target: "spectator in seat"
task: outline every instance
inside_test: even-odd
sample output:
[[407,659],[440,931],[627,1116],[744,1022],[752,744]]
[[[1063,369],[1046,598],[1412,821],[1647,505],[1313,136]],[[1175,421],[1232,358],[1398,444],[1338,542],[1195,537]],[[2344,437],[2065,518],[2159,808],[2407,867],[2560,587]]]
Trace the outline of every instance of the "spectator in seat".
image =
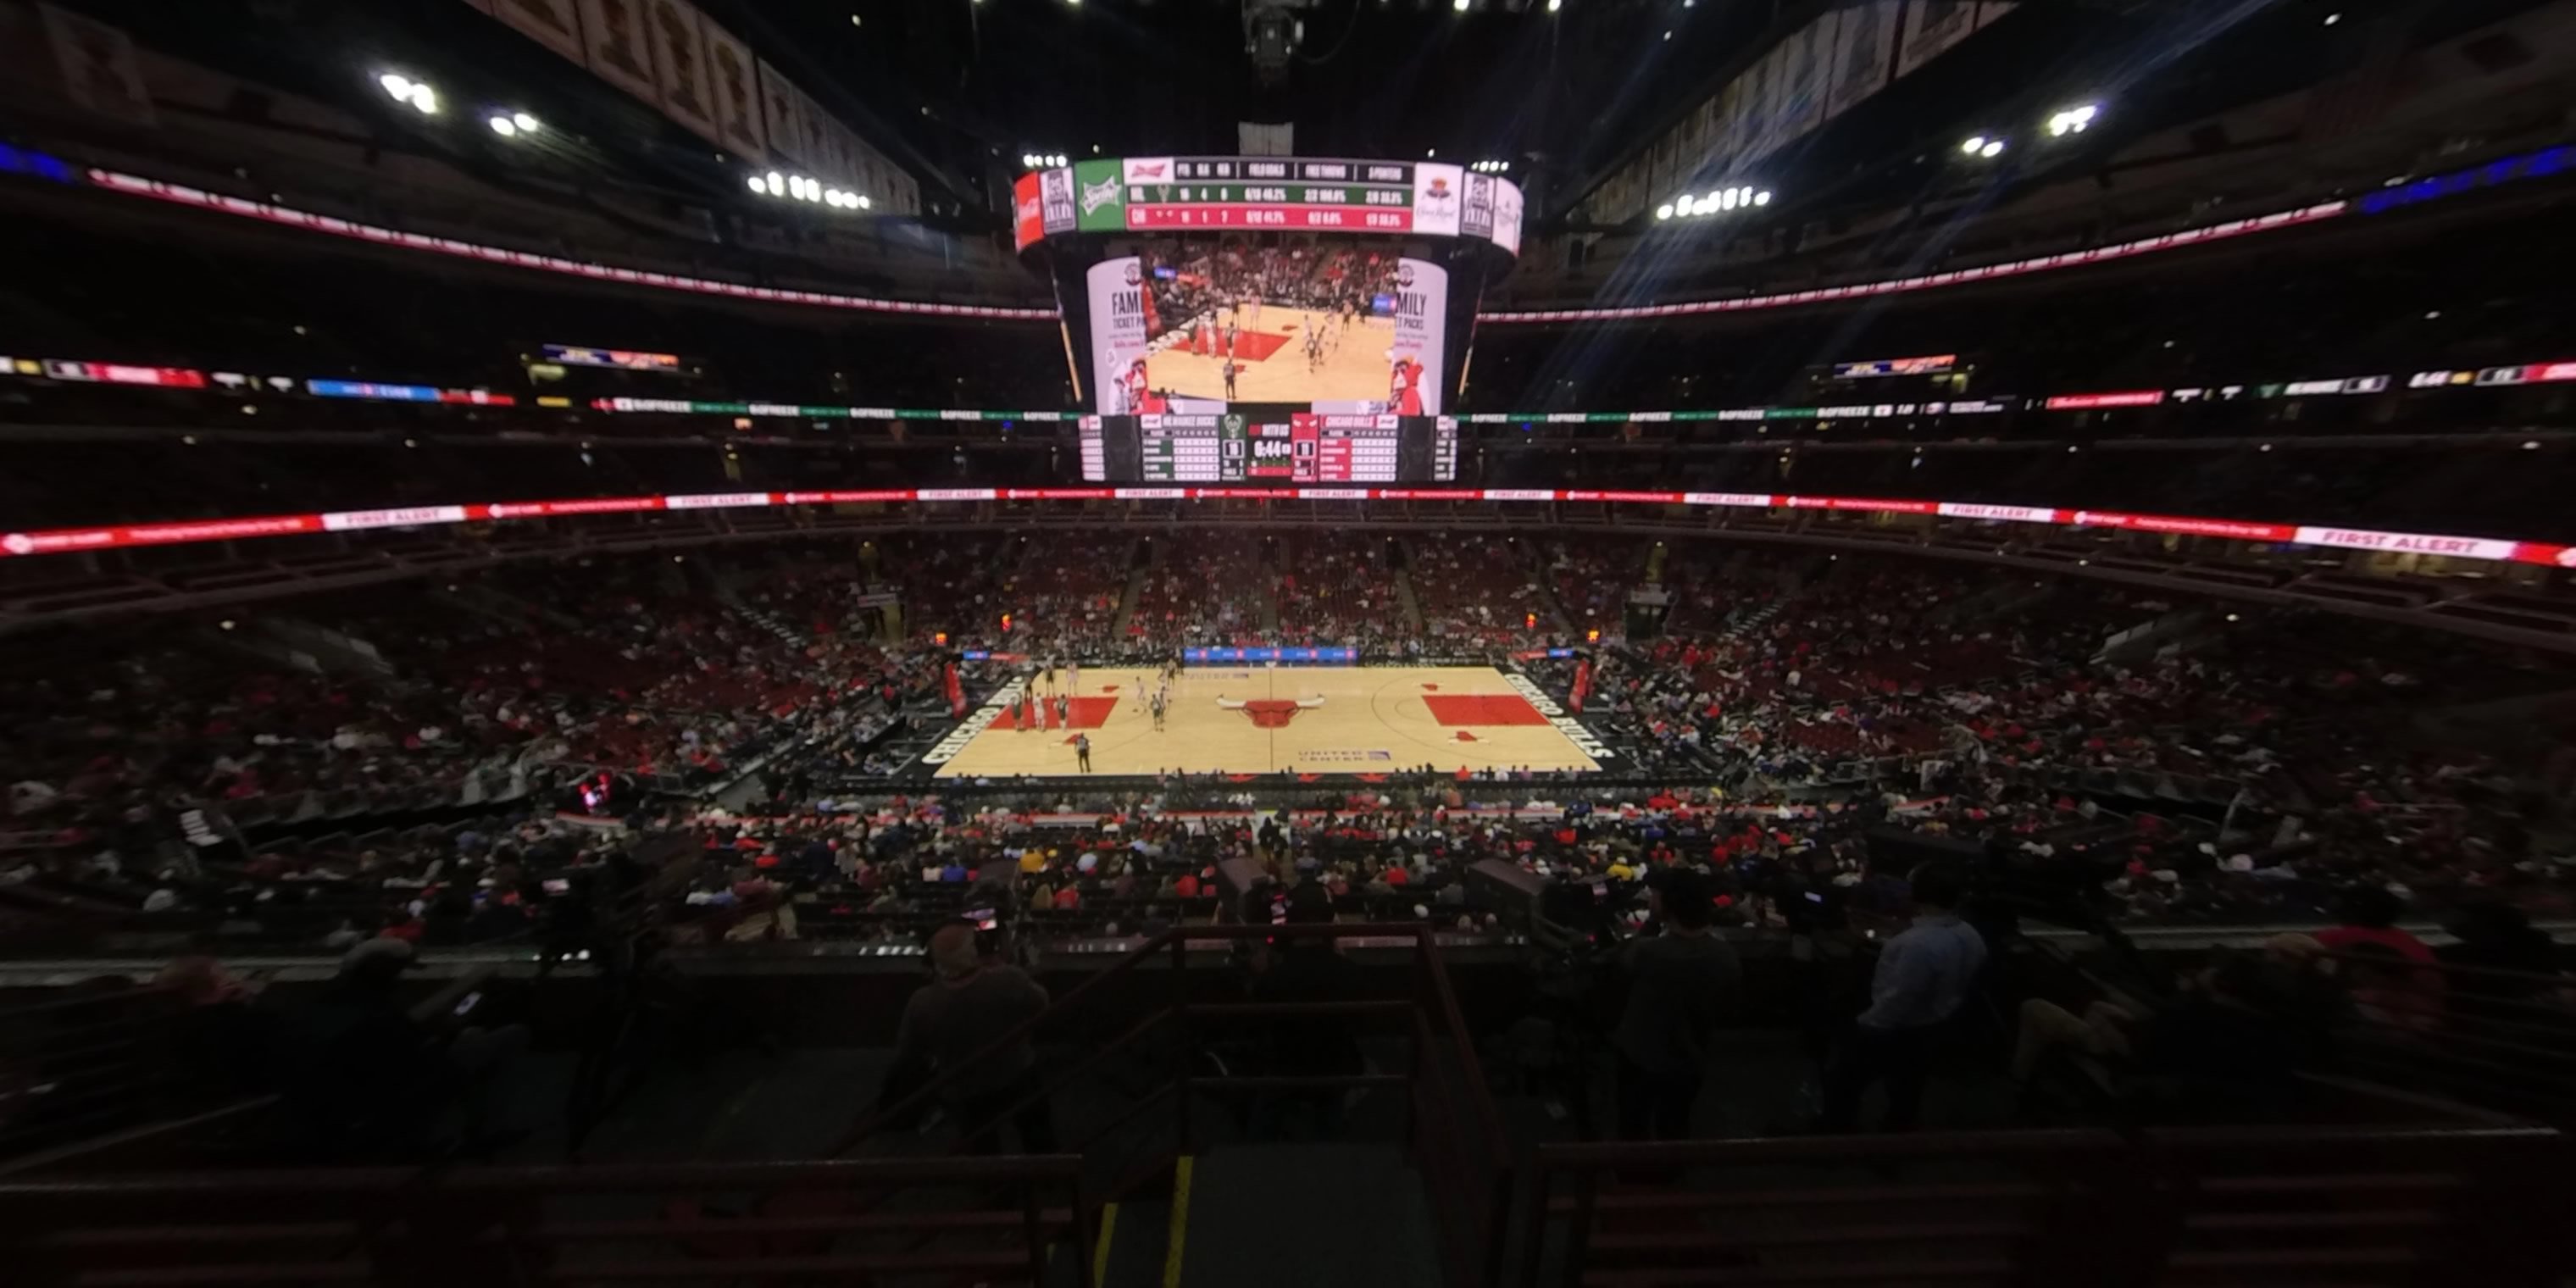
[[1887,1083],[1886,1131],[1912,1130],[1937,1041],[1967,1000],[1985,964],[1987,950],[1981,935],[1955,911],[1964,892],[1963,878],[1949,868],[1927,863],[1910,874],[1911,895],[1915,910],[1911,926],[1886,943],[1873,974],[1870,1004],[1859,1017],[1824,1071],[1823,1129],[1848,1132],[1855,1126],[1861,1095],[1875,1082]]
[[1649,905],[1660,933],[1634,939],[1622,951],[1621,962],[1630,979],[1627,999],[1612,1037],[1618,1065],[1617,1094],[1621,1133],[1626,1139],[1686,1139],[1708,1061],[1708,1034],[1733,1007],[1741,987],[1741,967],[1731,946],[1712,932],[1713,894],[1707,881],[1692,868],[1665,868],[1649,888]]
[[1001,1050],[986,1051],[1047,1007],[1048,993],[1020,968],[987,960],[977,946],[975,926],[960,923],[943,926],[932,935],[929,948],[937,978],[914,993],[901,1018],[897,1042],[897,1066],[925,1068],[939,1084],[945,1108],[975,1153],[1000,1153],[1000,1118],[1010,1116],[1026,1154],[1049,1154],[1055,1147],[1050,1108],[1039,1092],[1034,1046],[1025,1032],[1015,1035]]

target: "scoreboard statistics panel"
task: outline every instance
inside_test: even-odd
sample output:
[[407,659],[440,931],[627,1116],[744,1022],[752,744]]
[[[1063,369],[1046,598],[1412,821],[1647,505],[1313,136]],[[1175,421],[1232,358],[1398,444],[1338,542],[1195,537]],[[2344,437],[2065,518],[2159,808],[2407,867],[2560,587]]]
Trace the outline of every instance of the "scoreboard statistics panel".
[[1294,413],[1271,418],[1241,413],[1082,417],[1078,425],[1083,480],[1094,482],[1157,484],[1299,484],[1453,482],[1457,473],[1457,423],[1454,418]]
[[1327,230],[1398,234],[1414,231],[1415,168],[1411,163],[1249,158],[1165,158],[1122,162],[1123,227],[1130,231],[1213,229]]

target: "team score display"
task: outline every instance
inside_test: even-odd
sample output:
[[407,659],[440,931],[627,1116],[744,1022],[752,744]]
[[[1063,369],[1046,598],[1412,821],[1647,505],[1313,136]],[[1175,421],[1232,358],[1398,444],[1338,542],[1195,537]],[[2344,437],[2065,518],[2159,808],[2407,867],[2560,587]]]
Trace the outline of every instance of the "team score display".
[[1108,483],[1252,483],[1299,484],[1446,483],[1457,478],[1456,426],[1430,418],[1389,414],[1335,415],[1298,412],[1282,420],[1261,420],[1245,414],[1122,416],[1098,416],[1099,448],[1090,451],[1087,426],[1082,468],[1085,481]]

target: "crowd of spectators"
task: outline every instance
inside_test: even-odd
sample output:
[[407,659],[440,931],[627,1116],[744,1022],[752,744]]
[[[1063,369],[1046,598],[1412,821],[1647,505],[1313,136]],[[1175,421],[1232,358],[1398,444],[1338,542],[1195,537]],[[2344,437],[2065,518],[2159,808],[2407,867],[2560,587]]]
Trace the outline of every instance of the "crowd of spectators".
[[1553,607],[1546,603],[1528,550],[1515,538],[1470,532],[1417,535],[1406,542],[1409,577],[1427,635],[1446,646],[1521,646],[1560,634]]
[[1266,620],[1276,612],[1271,590],[1276,575],[1268,560],[1276,541],[1264,536],[1230,532],[1193,532],[1166,543],[1162,560],[1148,569],[1139,582],[1130,637],[1151,654],[1165,657],[1182,648],[1215,645],[1259,645],[1269,636]]
[[1398,596],[1385,537],[1345,532],[1299,533],[1281,540],[1277,589],[1281,644],[1299,646],[1347,646],[1374,649],[1396,646],[1414,635]]

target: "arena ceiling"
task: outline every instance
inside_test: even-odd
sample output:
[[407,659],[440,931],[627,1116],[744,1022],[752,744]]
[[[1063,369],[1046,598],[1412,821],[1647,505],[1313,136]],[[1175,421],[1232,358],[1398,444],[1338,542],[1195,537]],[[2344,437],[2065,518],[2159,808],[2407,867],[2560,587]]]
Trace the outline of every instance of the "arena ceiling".
[[[695,0],[920,182],[926,216],[967,228],[997,223],[1021,155],[1234,153],[1239,122],[1291,123],[1299,154],[1507,161],[1541,224],[1563,220],[1583,196],[1787,33],[1822,11],[1862,0],[1558,0],[1467,0],[1286,0]],[[1802,141],[1764,180],[1805,217],[1826,217],[1919,198],[1928,160],[1986,119],[2116,87],[2118,98],[2100,130],[2059,157],[2075,167],[2145,130],[2316,80],[2358,62],[2391,22],[2424,38],[2532,5],[2527,0],[2026,0],[2015,14]],[[404,137],[503,182],[618,181],[689,199],[740,198],[741,170],[654,112],[455,0],[65,0],[134,31],[142,41],[276,87],[358,107]],[[487,101],[518,100],[569,127],[541,175],[487,137],[402,117],[369,91],[370,68],[391,61],[424,68]],[[1293,49],[1256,60],[1247,33],[1267,14],[1299,26]]]

